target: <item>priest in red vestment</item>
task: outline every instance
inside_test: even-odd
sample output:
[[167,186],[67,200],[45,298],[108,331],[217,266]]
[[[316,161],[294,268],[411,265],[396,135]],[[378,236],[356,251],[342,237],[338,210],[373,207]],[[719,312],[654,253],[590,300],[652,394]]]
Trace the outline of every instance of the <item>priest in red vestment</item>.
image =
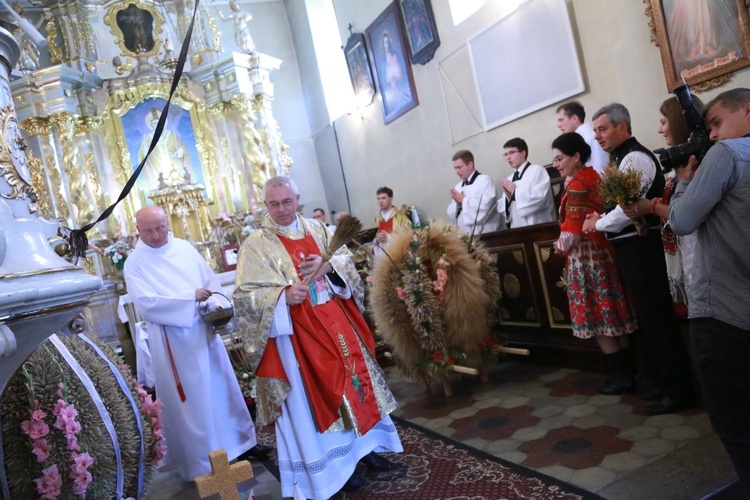
[[413,221],[397,208],[393,206],[393,190],[388,187],[380,187],[376,193],[377,199],[380,210],[374,221],[374,226],[379,228],[374,240],[374,254],[377,256],[382,253],[382,248],[387,244],[391,234],[395,231],[403,229],[407,229],[411,227]]
[[381,470],[390,466],[390,462],[372,452],[400,452],[403,448],[389,415],[396,407],[396,402],[374,357],[374,339],[361,314],[364,287],[344,246],[317,272],[311,286],[303,283],[314,272],[321,260],[321,254],[332,234],[321,222],[302,218],[297,212],[299,194],[293,181],[287,177],[275,177],[266,182],[264,196],[268,212],[260,229],[245,239],[239,253],[234,301],[240,332],[248,342],[250,359],[257,378],[256,394],[257,418],[260,425],[275,423],[283,497],[298,496],[311,499],[328,498],[346,486],[352,489],[362,485],[362,479],[352,475],[360,458],[370,467]]

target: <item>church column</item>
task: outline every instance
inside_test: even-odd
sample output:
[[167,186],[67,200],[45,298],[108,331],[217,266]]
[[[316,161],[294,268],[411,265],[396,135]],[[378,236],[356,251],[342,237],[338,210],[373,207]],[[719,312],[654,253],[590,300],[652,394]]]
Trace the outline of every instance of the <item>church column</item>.
[[40,215],[47,219],[64,219],[71,226],[70,213],[68,207],[67,190],[57,160],[55,142],[52,136],[52,127],[48,118],[31,117],[20,123],[21,129],[26,132],[27,140],[27,154],[32,183],[39,196],[39,207]]
[[280,128],[273,115],[272,104],[274,96],[273,85],[270,81],[270,75],[272,71],[280,67],[281,61],[264,54],[257,54],[251,57],[251,65],[248,71],[255,98],[254,108],[257,113],[258,119],[257,126],[263,136],[266,152],[276,170],[276,175],[288,175],[294,161],[287,155],[288,145],[284,144],[281,138]]
[[[71,203],[72,218],[74,222],[74,227],[82,227],[93,220],[98,215],[97,206],[92,189],[100,189],[97,181],[93,187],[85,162],[85,159],[77,142],[75,133],[76,117],[66,113],[51,116],[51,122],[56,128],[58,132],[57,136],[62,150],[62,170],[67,179],[69,199]],[[94,228],[89,236],[97,236],[98,228]]]

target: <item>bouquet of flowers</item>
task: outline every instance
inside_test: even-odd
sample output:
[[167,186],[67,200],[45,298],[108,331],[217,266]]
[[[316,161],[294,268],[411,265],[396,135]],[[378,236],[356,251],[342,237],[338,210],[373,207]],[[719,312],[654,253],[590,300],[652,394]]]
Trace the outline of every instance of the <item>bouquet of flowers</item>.
[[112,264],[118,271],[122,271],[124,266],[125,261],[133,250],[133,247],[127,242],[123,240],[119,240],[104,249],[104,255],[109,258]]
[[[599,192],[601,199],[605,206],[609,208],[618,205],[622,206],[627,205],[636,201],[644,195],[648,188],[641,186],[642,177],[642,173],[628,168],[619,169],[615,167],[609,166],[605,170],[600,183]],[[645,226],[645,221],[640,217],[633,222],[639,235],[644,235],[646,231]]]
[[394,234],[372,271],[370,305],[378,330],[393,349],[399,364],[407,374],[428,380],[438,373],[464,366],[481,365],[483,346],[497,317],[496,311],[500,296],[499,279],[487,251],[477,245],[470,245],[470,236],[457,234],[452,226],[432,223],[408,232]]

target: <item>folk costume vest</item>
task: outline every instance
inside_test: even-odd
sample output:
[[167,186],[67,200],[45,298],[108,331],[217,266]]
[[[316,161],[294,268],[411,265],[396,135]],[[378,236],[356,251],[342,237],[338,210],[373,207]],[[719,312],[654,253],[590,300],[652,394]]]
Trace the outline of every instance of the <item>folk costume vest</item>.
[[[644,196],[645,198],[650,199],[661,197],[663,194],[666,182],[663,174],[659,166],[660,164],[652,152],[640,144],[634,137],[630,137],[614,150],[610,153],[611,165],[617,165],[618,170],[622,162],[627,155],[632,152],[641,152],[647,154],[655,166],[655,173],[654,180]],[[611,239],[626,236],[632,236],[637,235],[635,225],[631,224],[618,233],[607,233],[607,237]],[[650,230],[659,228],[659,218],[654,215],[648,214],[643,216],[645,223],[645,227]],[[608,212],[616,208],[613,206],[606,211]]]

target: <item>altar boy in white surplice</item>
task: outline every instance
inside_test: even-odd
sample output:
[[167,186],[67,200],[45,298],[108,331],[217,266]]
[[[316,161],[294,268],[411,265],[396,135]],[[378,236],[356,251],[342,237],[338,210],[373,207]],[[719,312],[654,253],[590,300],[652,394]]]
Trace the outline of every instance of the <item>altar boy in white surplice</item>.
[[163,403],[164,431],[168,446],[167,460],[174,463],[181,478],[190,481],[211,471],[208,453],[219,448],[226,449],[230,461],[256,445],[255,429],[221,338],[199,317],[199,303],[206,301],[213,308],[211,293],[221,291],[220,283],[201,255],[186,241],[172,236],[165,213],[160,207],[150,206],[142,209],[135,215],[140,237],[135,250],[125,262],[124,274],[128,292],[138,312],[148,325],[157,396]]

